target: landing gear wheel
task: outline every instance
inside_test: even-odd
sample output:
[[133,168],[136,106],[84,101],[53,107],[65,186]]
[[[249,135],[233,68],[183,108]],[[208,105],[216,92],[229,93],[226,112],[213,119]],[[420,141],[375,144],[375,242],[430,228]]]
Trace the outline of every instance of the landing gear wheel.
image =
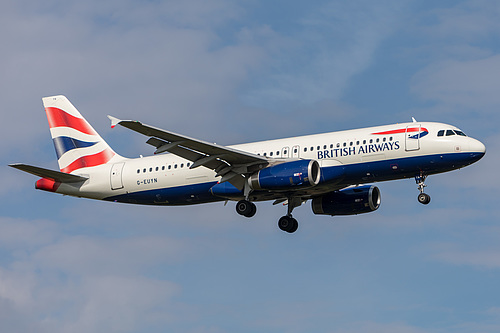
[[294,233],[298,228],[298,224],[297,220],[290,216],[284,216],[279,219],[278,224],[278,225],[280,229],[289,233]]
[[415,180],[418,186],[418,191],[419,189],[420,193],[417,198],[420,204],[428,205],[431,199],[429,195],[425,193],[424,192],[424,188],[428,185],[425,185],[425,181],[427,177],[427,175],[422,171],[419,172],[421,173],[415,176]]
[[418,200],[421,204],[428,205],[431,199],[429,195],[425,193],[420,193],[418,196]]
[[237,213],[246,217],[251,217],[255,215],[256,211],[257,210],[256,205],[249,201],[245,200],[242,200],[237,203],[236,208]]
[[257,210],[257,208],[255,204],[251,202],[250,203],[251,207],[251,211],[247,214],[243,215],[248,218],[252,217],[256,214]]

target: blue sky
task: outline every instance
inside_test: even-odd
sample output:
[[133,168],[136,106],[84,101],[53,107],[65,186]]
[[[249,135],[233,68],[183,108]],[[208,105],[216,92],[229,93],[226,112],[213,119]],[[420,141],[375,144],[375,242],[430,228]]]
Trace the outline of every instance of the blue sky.
[[[5,332],[305,332],[396,332],[400,333],[495,332],[500,331],[500,237],[498,195],[500,76],[500,4],[496,1],[317,1],[307,4],[297,1],[60,1],[6,0],[0,6],[0,52],[2,112],[0,187],[0,331]],[[237,215],[232,204],[215,204],[187,207],[140,207],[59,196],[33,189],[35,178],[5,166],[17,161],[57,169],[55,155],[40,97],[64,93],[118,153],[132,158],[153,153],[143,137],[123,129],[110,130],[107,113],[125,119],[134,119],[223,145],[407,121],[413,116],[419,120],[452,123],[487,145],[487,154],[480,162],[462,170],[427,178],[431,204],[424,207],[415,200],[418,192],[413,179],[378,184],[382,192],[382,206],[377,212],[358,216],[333,218],[313,215],[309,203],[293,211],[301,226],[293,236],[279,231],[275,223],[286,208],[260,202],[257,215],[249,221]]]

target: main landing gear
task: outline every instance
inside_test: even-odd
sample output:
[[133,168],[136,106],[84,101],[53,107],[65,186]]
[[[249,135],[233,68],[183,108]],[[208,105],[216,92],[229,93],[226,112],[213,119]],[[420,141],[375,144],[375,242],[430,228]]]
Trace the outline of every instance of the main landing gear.
[[[288,199],[287,203],[288,209],[287,215],[281,217],[278,222],[278,227],[282,230],[289,233],[294,233],[298,228],[298,223],[296,219],[292,217],[292,212],[294,208],[300,206],[302,203],[302,199],[293,197]],[[240,200],[236,205],[236,210],[238,214],[249,218],[254,216],[257,209],[255,204],[247,200]]]
[[424,188],[428,185],[425,185],[425,179],[428,177],[422,172],[420,172],[420,174],[416,176],[415,175],[415,180],[418,186],[418,191],[419,189],[420,193],[417,198],[420,203],[425,205],[429,204],[429,203],[431,199],[429,195],[425,193],[424,192]]
[[298,221],[290,215],[291,216],[286,215],[281,217],[278,222],[278,225],[281,230],[290,233],[294,233],[298,228]]
[[290,233],[294,233],[298,228],[298,221],[292,216],[292,212],[294,208],[299,206],[302,204],[302,200],[299,198],[294,197],[290,197],[287,201],[288,211],[287,210],[287,215],[281,217],[278,222],[278,227],[283,231]]
[[236,204],[236,209],[237,213],[241,215],[249,218],[254,216],[256,213],[257,209],[255,204],[247,200],[241,200]]

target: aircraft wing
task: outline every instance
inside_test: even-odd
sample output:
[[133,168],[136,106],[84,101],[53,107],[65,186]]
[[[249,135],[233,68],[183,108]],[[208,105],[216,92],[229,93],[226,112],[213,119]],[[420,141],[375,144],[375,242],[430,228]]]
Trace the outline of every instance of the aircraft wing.
[[138,121],[125,120],[121,120],[111,116],[107,116],[111,121],[111,127],[114,128],[117,124],[150,137],[147,143],[157,147],[155,154],[166,152],[172,153],[193,162],[190,168],[195,168],[201,166],[206,167],[215,171],[217,175],[222,177],[221,182],[229,181],[231,184],[240,189],[244,189],[245,175],[258,170],[266,166],[270,163],[270,159],[263,156],[258,155],[192,138],[144,124]]
[[82,182],[87,180],[89,178],[76,175],[61,172],[43,168],[29,165],[25,164],[18,163],[16,164],[10,164],[9,166],[20,170],[40,177],[45,178],[64,183],[69,183]]

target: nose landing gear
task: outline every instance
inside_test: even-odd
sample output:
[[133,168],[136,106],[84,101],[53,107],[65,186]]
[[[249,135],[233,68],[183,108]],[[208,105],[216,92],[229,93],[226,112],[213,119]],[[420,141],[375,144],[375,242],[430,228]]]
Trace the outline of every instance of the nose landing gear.
[[424,183],[427,177],[423,172],[420,172],[420,174],[416,176],[415,175],[415,180],[418,186],[418,191],[419,189],[420,193],[417,198],[419,203],[426,205],[430,203],[431,199],[429,195],[425,193],[424,194],[424,189],[427,185]]

